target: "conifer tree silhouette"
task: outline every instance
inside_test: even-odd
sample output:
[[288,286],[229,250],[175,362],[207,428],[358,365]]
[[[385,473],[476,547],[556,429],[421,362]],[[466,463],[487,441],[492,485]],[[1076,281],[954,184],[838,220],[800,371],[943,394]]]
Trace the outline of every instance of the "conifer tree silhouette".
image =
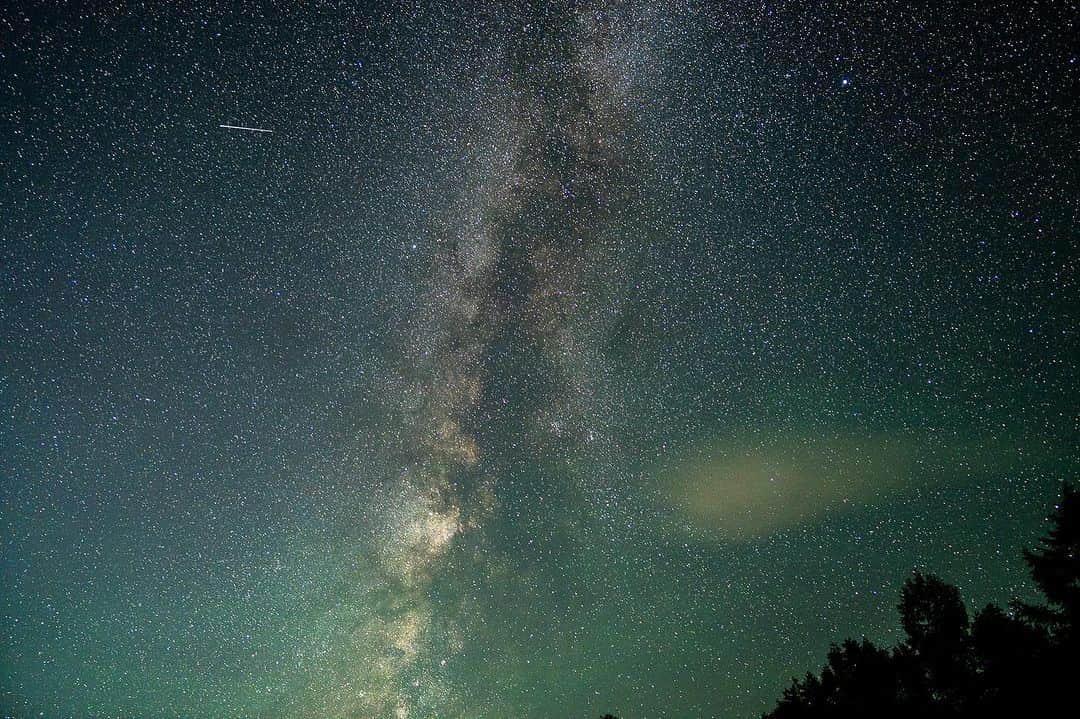
[[1024,551],[1024,558],[1029,567],[1032,578],[1046,598],[1046,605],[1018,604],[1021,613],[1035,623],[1045,627],[1061,641],[1075,644],[1077,629],[1080,625],[1080,491],[1070,485],[1065,485],[1060,500],[1050,518],[1053,526],[1038,548]]
[[804,680],[795,680],[765,719],[792,719],[876,717],[966,717],[1056,715],[1062,707],[1076,706],[1073,687],[1080,662],[1080,492],[1066,484],[1050,518],[1052,527],[1036,549],[1022,553],[1036,585],[1046,599],[1044,604],[1016,603],[1010,613],[990,604],[971,621],[957,588],[934,576],[915,572],[904,585],[898,607],[906,639],[890,652],[876,647],[865,639],[859,642],[850,639],[831,648],[821,675],[807,674]]

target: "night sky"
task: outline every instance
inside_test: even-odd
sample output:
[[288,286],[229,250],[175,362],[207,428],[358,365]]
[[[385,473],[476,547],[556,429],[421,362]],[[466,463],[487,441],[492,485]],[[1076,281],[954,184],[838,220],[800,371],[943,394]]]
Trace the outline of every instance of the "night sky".
[[479,719],[501,717],[753,717],[770,708],[792,677],[819,667],[829,643],[850,636],[896,641],[898,588],[913,569],[941,574],[974,608],[1031,594],[1019,550],[1039,537],[1062,480],[1077,476],[1080,334],[1080,7],[1070,0],[1029,3],[550,2],[513,3],[287,3],[5,3],[0,18],[0,714],[42,718]]

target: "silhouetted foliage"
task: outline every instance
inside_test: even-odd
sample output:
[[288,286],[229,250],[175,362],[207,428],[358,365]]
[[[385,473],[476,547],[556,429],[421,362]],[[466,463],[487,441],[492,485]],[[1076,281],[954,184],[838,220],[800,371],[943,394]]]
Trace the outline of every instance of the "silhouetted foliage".
[[828,654],[828,663],[819,677],[808,673],[804,682],[797,681],[786,691],[777,708],[771,716],[781,719],[815,716],[856,717],[877,713],[884,706],[897,705],[902,701],[897,676],[891,665],[891,656],[864,639],[861,643],[848,639],[841,645],[832,647]]
[[1080,537],[1080,492],[1066,484],[1061,499],[1051,516],[1053,527],[1035,550],[1024,550],[1024,557],[1030,569],[1032,578],[1045,597],[1047,604],[1043,606],[1020,604],[1019,609],[1024,616],[1056,635],[1059,639],[1076,641],[1075,633],[1080,624]]
[[906,640],[890,651],[878,648],[864,638],[860,643],[850,639],[831,648],[820,675],[809,674],[802,680],[795,680],[765,719],[787,719],[877,717],[976,717],[1030,714],[1073,705],[1072,683],[1080,663],[1080,494],[1067,484],[1051,518],[1052,528],[1036,550],[1023,552],[1033,579],[1047,602],[1043,605],[1017,604],[1017,612],[1007,612],[990,604],[971,620],[957,589],[934,576],[916,573],[904,583],[898,608]]
[[940,705],[957,705],[962,703],[972,677],[966,649],[970,640],[967,611],[957,589],[934,576],[915,573],[903,587],[899,608],[902,626],[907,635],[907,641],[894,652],[895,660],[903,665],[903,675],[910,698],[918,700],[925,710]]

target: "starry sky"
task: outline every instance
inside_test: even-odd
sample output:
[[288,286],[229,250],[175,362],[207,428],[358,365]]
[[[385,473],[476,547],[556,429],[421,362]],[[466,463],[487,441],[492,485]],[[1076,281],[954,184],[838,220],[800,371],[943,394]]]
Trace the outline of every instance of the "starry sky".
[[1062,480],[1077,475],[1080,166],[1080,8],[1070,0],[1024,3],[748,2],[540,0],[478,3],[24,3],[0,9],[0,710],[4,716],[133,719],[189,716],[276,719],[567,717],[752,717],[769,708],[792,677],[819,666],[828,643],[850,635],[894,642],[899,584],[915,568],[955,582],[972,608],[1030,594],[1019,549],[1036,541]]

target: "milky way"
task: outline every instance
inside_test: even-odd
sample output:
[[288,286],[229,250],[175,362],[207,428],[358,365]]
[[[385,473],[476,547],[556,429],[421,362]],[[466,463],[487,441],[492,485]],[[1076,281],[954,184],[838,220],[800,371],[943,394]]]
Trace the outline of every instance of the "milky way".
[[20,3],[0,14],[0,408],[0,517],[4,532],[0,602],[0,714],[81,719],[204,716],[276,719],[757,716],[844,635],[892,641],[897,590],[912,568],[934,572],[958,586],[971,607],[1030,593],[1018,549],[1033,542],[1061,480],[1076,473],[1079,79],[1077,8],[961,3],[926,9],[881,2],[724,3],[557,0],[553,2],[315,4],[296,10],[258,2],[62,8]]
[[[630,5],[548,10],[555,19],[509,16],[505,35],[516,38],[496,55],[496,70],[506,77],[506,85],[477,100],[499,117],[477,156],[472,158],[474,182],[463,186],[460,200],[448,207],[446,222],[434,228],[437,249],[417,320],[403,337],[400,373],[388,381],[387,391],[400,399],[401,470],[376,513],[386,522],[379,542],[380,570],[397,595],[389,617],[380,612],[349,641],[362,641],[375,657],[373,673],[357,658],[358,680],[349,687],[373,683],[375,690],[350,693],[354,700],[327,710],[331,715],[409,715],[417,705],[424,711],[446,712],[446,688],[416,663],[430,661],[432,635],[448,629],[432,625],[446,620],[427,599],[429,587],[459,533],[482,530],[489,515],[498,510],[499,478],[513,472],[513,464],[566,451],[568,445],[586,443],[602,453],[595,416],[597,350],[589,286],[610,263],[626,233],[610,229],[630,216],[629,167],[646,139],[633,122],[644,100],[641,73],[655,35],[657,11]],[[458,646],[440,646],[443,667]]]

